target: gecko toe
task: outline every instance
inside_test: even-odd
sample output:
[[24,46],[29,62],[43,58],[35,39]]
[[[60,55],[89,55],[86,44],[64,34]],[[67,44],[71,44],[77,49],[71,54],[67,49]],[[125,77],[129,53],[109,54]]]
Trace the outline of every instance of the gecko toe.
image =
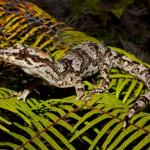
[[86,102],[90,100],[92,98],[90,96],[86,95],[83,94],[83,95],[79,97],[78,95],[76,98],[76,100],[81,100]]
[[17,96],[17,99],[20,100],[22,100],[25,104],[26,100],[26,96],[21,93],[23,92],[19,92]]
[[108,90],[103,88],[97,88],[99,89],[94,89],[89,92],[91,93],[108,93]]

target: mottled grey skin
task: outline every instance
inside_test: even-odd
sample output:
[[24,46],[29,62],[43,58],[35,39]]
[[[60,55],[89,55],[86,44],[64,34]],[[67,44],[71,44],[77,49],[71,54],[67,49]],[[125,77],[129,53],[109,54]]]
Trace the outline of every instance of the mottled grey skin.
[[[43,80],[43,84],[48,84],[46,85],[62,88],[75,87],[76,92],[77,96],[76,100],[85,99],[84,91],[84,86],[82,82],[82,78],[85,78],[93,75],[99,72],[102,80],[101,84],[98,89],[95,90],[95,92],[107,92],[109,83],[109,70],[113,67],[122,69],[133,75],[144,82],[148,89],[148,91],[137,100],[130,109],[128,114],[128,118],[130,118],[138,111],[142,109],[147,105],[150,104],[150,69],[145,66],[134,61],[130,59],[126,56],[120,54],[102,45],[98,45],[94,43],[90,42],[86,42],[71,49],[63,58],[58,61],[54,61],[46,54],[41,52],[34,48],[19,44],[17,44],[12,47],[0,50],[0,59],[8,63],[13,64],[21,68],[24,72],[33,76],[38,77]],[[21,93],[20,97],[25,101],[26,97],[32,90],[26,89]]]

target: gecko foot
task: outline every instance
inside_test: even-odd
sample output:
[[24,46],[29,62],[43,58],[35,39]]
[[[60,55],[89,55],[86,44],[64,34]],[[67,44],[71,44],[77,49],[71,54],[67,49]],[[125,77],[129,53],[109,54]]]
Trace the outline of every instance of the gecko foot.
[[141,96],[131,107],[128,112],[127,117],[126,115],[123,127],[125,128],[126,127],[128,122],[129,122],[129,118],[130,120],[136,113],[141,111],[142,110],[147,106],[149,102],[145,96]]
[[136,112],[135,109],[135,105],[134,107],[132,106],[129,110],[127,114],[124,119],[123,125],[123,129],[125,129],[129,123],[129,120],[133,117]]
[[135,113],[135,110],[133,109],[131,109],[127,112],[129,113],[125,116],[123,124],[123,129],[125,129],[129,123],[129,121]]
[[31,90],[27,89],[24,89],[24,90],[18,93],[17,99],[19,100],[23,100],[23,102],[26,102],[26,99],[29,94],[30,94]]
[[127,115],[124,119],[123,124],[123,130],[126,128],[129,122],[129,117]]
[[81,100],[85,102],[86,104],[91,98],[91,97],[87,95],[83,94],[84,95],[78,96],[74,99],[77,100]]
[[97,88],[99,89],[94,89],[89,92],[92,93],[104,93],[102,92],[107,93],[108,93],[108,90],[104,88]]

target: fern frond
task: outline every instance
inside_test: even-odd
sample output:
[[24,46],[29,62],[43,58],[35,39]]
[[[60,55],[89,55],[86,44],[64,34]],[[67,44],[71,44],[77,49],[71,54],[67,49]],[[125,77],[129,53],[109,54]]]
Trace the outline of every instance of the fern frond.
[[[33,99],[28,99],[28,103],[19,105],[20,101],[15,105],[16,109],[20,110],[21,114],[26,116],[30,121],[31,124],[25,124],[25,119],[22,123],[19,121],[12,124],[8,123],[8,131],[3,130],[3,135],[8,135],[16,140],[12,142],[9,138],[6,140],[0,143],[0,148],[10,147],[18,150],[23,148],[28,149],[49,149],[53,147],[55,149],[77,149],[77,145],[75,143],[81,140],[83,145],[86,145],[86,148],[92,149],[96,148],[98,150],[100,141],[103,149],[111,149],[122,146],[123,147],[131,147],[135,145],[134,141],[138,140],[139,143],[142,139],[141,136],[145,137],[150,134],[150,132],[147,124],[150,120],[149,114],[145,113],[140,113],[134,116],[127,128],[123,131],[122,127],[125,115],[128,109],[128,106],[115,99],[114,100],[115,96],[108,94],[96,94],[92,96],[92,100],[83,107],[80,107],[84,104],[72,100],[71,101],[72,97],[64,98],[67,100],[63,102],[63,99],[52,99],[51,105],[47,105],[50,103],[50,100],[46,101],[41,100],[37,102],[37,100]],[[17,118],[22,118],[22,116],[15,112],[11,111],[11,114],[17,115]],[[38,104],[44,104],[45,111],[41,110],[42,106]],[[125,138],[123,145],[120,145],[120,142]],[[106,140],[102,140],[105,135]],[[127,141],[128,137],[132,140]],[[6,120],[10,120],[9,116]],[[26,112],[28,109],[29,113]],[[149,142],[144,145],[146,146]]]
[[[144,148],[148,149],[150,145],[150,114],[142,112],[135,114],[127,124],[127,128],[123,130],[124,119],[130,106],[145,90],[143,83],[137,80],[132,76],[124,72],[117,69],[112,69],[110,75],[109,94],[90,94],[91,100],[86,103],[82,101],[75,101],[75,95],[58,99],[60,98],[54,98],[43,100],[31,96],[27,99],[27,103],[17,100],[14,90],[4,87],[0,87],[0,130],[1,134],[0,139],[0,149],[30,150],[43,149],[41,150],[58,149],[56,150],[69,149],[71,150],[76,149],[101,149],[105,150],[122,149],[132,149],[139,150]],[[24,16],[24,12],[19,16],[14,13],[10,13],[6,15],[3,6],[9,1],[5,1],[1,1],[0,10],[0,21],[5,38],[2,34],[1,38],[0,47],[6,47],[17,42],[26,44],[35,47],[37,47],[47,53],[56,60],[60,59],[72,46],[79,44],[85,41],[91,41],[96,43],[100,43],[97,39],[90,37],[84,33],[76,31],[73,29],[68,27],[64,27],[64,23],[58,21],[33,4],[26,3],[27,7],[20,1],[18,5],[18,9],[26,12],[26,8],[33,13],[29,14],[36,20],[30,21],[30,17]],[[112,47],[110,48],[114,50],[150,68],[150,65],[143,63],[132,55],[122,50]],[[88,88],[89,91],[97,86],[85,80],[85,84]],[[32,26],[33,22],[39,22],[34,26]],[[92,4],[90,0],[88,4]],[[97,83],[99,82],[96,76]]]
[[[3,137],[7,136],[10,138],[6,139],[0,140],[0,148],[4,148],[9,147],[15,149],[45,149],[45,150],[53,148],[54,149],[77,149],[79,148],[76,143],[78,143],[87,149],[100,149],[99,145],[104,149],[128,148],[130,149],[135,147],[145,139],[146,139],[145,144],[140,145],[141,149],[148,146],[150,142],[146,137],[150,134],[149,128],[150,114],[142,112],[136,115],[132,118],[128,124],[127,128],[123,130],[124,117],[125,117],[127,113],[129,108],[129,104],[133,103],[138,96],[145,90],[143,83],[136,80],[131,76],[117,70],[113,69],[111,75],[110,90],[110,94],[95,94],[91,95],[91,100],[86,104],[81,101],[76,101],[74,96],[66,97],[62,99],[57,99],[39,100],[32,98],[27,99],[27,103],[17,100],[14,94],[15,92],[9,89],[5,88],[0,88],[0,109],[1,113],[0,120],[0,130],[2,131]],[[3,115],[3,110],[7,111],[8,116],[6,117],[5,112]],[[90,84],[90,86],[96,86],[91,84]],[[106,137],[104,141],[104,137]]]

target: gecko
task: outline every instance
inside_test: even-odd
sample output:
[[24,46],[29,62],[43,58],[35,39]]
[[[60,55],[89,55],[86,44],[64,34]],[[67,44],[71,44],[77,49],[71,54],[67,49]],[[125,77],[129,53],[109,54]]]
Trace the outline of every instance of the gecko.
[[[62,30],[63,32],[64,27],[57,32],[58,24],[54,20],[50,22],[47,17],[43,19],[47,21],[40,20],[36,14],[35,10],[31,10],[31,4],[27,3],[22,3],[18,1],[12,1],[3,0],[2,7],[0,4],[0,9],[2,9],[2,18],[4,18],[0,23],[2,27],[2,31],[4,35],[2,37],[4,42],[0,45],[0,61],[17,66],[21,69],[27,74],[31,75],[31,76],[40,78],[42,81],[40,84],[62,88],[74,87],[77,95],[76,100],[84,100],[87,98],[84,93],[85,93],[85,89],[83,83],[83,79],[91,76],[99,72],[102,81],[98,88],[93,91],[99,93],[108,92],[109,80],[109,72],[111,68],[118,68],[127,72],[131,74],[140,80],[143,81],[147,88],[147,92],[138,98],[136,102],[132,105],[126,117],[130,118],[137,112],[143,109],[150,104],[150,69],[144,65],[140,64],[124,55],[121,54],[108,47],[98,43],[91,41],[84,41],[79,44],[75,45],[68,46],[69,51],[67,51],[66,55],[59,60],[55,61],[45,52],[41,50],[48,42],[50,43],[49,49],[51,45],[50,41],[44,41],[44,45],[38,45],[40,41],[35,41],[33,45],[29,44],[31,43],[29,37],[34,33],[32,32],[39,28],[38,34],[47,35],[45,36],[51,35],[55,41],[64,41],[60,37]],[[26,98],[33,89],[29,88],[30,89],[25,89],[20,93],[19,97],[25,102]],[[66,46],[64,42],[60,42],[56,48],[59,48],[64,45]],[[12,22],[16,22],[16,24],[10,29]],[[15,32],[11,32],[19,26],[20,28]],[[21,28],[16,20],[20,19],[19,22],[21,24]],[[24,32],[27,32],[24,37],[20,37],[24,35]],[[40,11],[39,15],[44,15]],[[10,17],[13,19],[9,22]],[[22,22],[26,22],[23,26]],[[7,24],[4,20],[8,21]],[[3,7],[5,5],[8,7]]]
[[[86,99],[84,92],[85,90],[82,79],[89,77],[99,72],[102,81],[98,89],[93,91],[97,93],[107,92],[109,84],[109,72],[111,68],[118,68],[123,70],[133,75],[139,79],[144,82],[147,87],[147,92],[140,97],[136,101],[129,110],[128,114],[128,118],[130,118],[137,112],[143,109],[150,104],[150,69],[147,67],[131,59],[126,56],[114,51],[110,48],[102,45],[103,44],[98,44],[90,42],[85,42],[72,48],[64,57],[57,61],[52,60],[48,55],[42,52],[35,48],[21,44],[15,44],[14,46],[3,49],[0,50],[0,60],[17,66],[21,69],[26,73],[35,77],[42,79],[42,84],[50,86],[56,86],[54,87],[64,88],[75,87],[77,98],[76,96],[76,100]],[[31,89],[26,89],[20,94],[21,98],[25,101],[26,98],[31,91]]]

